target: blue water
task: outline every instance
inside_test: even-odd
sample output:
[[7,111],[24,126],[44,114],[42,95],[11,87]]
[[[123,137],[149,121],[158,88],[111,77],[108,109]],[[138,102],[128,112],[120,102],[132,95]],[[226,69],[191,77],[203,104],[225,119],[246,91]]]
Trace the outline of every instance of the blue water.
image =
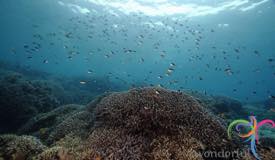
[[160,86],[171,89],[180,90],[192,90],[215,95],[224,95],[243,101],[257,101],[264,100],[275,93],[275,3],[271,0],[160,0],[97,1],[93,0],[13,0],[5,1],[1,0],[0,5],[0,61],[32,69],[44,71],[57,75],[64,75],[70,77],[83,76],[87,82],[94,77],[108,77],[112,82],[122,84],[129,88],[133,86]]

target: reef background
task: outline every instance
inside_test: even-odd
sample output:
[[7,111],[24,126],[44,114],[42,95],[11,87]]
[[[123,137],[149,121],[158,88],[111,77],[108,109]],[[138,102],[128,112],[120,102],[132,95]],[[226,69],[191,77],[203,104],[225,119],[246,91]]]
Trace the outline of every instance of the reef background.
[[[227,138],[226,127],[233,119],[245,118],[253,112],[259,117],[275,119],[274,112],[269,109],[275,104],[271,99],[251,104],[246,104],[230,98],[221,96],[209,96],[202,93],[186,91],[181,92],[158,88],[135,88],[128,91],[118,85],[109,83],[107,79],[101,79],[101,83],[90,86],[84,86],[77,83],[72,83],[73,79],[67,79],[60,84],[59,77],[52,78],[52,74],[47,74],[50,80],[44,77],[46,73],[39,72],[2,64],[0,90],[0,118],[1,127],[0,146],[0,159],[15,159],[19,160],[32,159],[50,160],[55,159],[65,160],[84,159],[90,160],[107,159],[175,159],[184,160],[210,159],[202,155],[208,151],[247,151],[249,144],[243,144],[238,138],[233,141]],[[264,160],[274,159],[275,145],[274,129],[263,128],[260,133],[261,138],[258,146],[258,152]],[[245,157],[230,157],[229,159],[237,158],[249,160],[254,158],[247,152]]]
[[[252,160],[253,158],[249,152],[249,143],[245,143],[233,133],[233,140],[228,139],[226,131],[229,123],[237,119],[247,119],[251,115],[255,115],[258,121],[265,119],[275,120],[275,17],[275,2],[270,0],[249,1],[245,0],[224,0],[206,1],[184,0],[184,4],[177,0],[159,0],[152,4],[150,0],[111,0],[106,3],[102,0],[0,0],[0,160],[99,160],[103,159],[148,160],[211,160],[215,158],[205,156],[206,152],[239,151],[246,153],[243,157],[232,156],[227,159],[236,159]],[[267,126],[260,129],[260,142],[257,146],[257,151],[263,160],[275,159],[275,131]],[[191,7],[191,11],[200,10],[187,15],[166,13],[158,15],[162,10],[154,10],[158,5],[176,12],[176,7]],[[149,15],[153,11],[156,15]],[[215,159],[226,159],[219,157]]]
[[[254,101],[265,100],[269,96],[274,94],[274,65],[275,21],[273,16],[275,11],[274,2],[270,1],[245,12],[241,11],[243,7],[247,7],[256,1],[250,1],[243,6],[231,4],[235,1],[219,0],[214,2],[198,0],[197,5],[217,6],[224,1],[232,5],[227,10],[219,12],[210,15],[190,17],[179,14],[163,16],[152,16],[137,12],[131,12],[127,14],[118,9],[110,8],[83,0],[78,1],[72,0],[61,1],[53,0],[42,0],[38,1],[32,0],[12,0],[8,1],[1,1],[0,19],[1,25],[0,36],[5,38],[1,39],[0,57],[2,61],[39,70],[58,75],[88,77],[110,77],[110,81],[114,83],[121,83],[128,87],[139,84],[154,85],[161,85],[166,88],[177,90],[183,88],[207,93],[232,97],[241,101]],[[176,65],[171,76],[164,75],[172,62]],[[87,74],[88,70],[92,70],[93,74]],[[144,4],[139,1],[141,5],[149,4],[150,0]],[[120,5],[124,1],[116,0]],[[86,9],[91,12],[82,13]],[[128,53],[129,49],[135,52]],[[165,77],[159,80],[158,76]]]

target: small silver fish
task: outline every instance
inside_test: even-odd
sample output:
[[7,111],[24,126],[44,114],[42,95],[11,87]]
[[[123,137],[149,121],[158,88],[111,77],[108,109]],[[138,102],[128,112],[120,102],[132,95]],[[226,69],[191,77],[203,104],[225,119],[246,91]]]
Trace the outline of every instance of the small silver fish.
[[80,84],[84,85],[88,82],[85,81],[80,81]]
[[88,71],[88,75],[89,74],[93,73],[93,70],[89,69]]
[[172,67],[176,66],[176,64],[172,62],[173,63],[170,63],[171,68]]

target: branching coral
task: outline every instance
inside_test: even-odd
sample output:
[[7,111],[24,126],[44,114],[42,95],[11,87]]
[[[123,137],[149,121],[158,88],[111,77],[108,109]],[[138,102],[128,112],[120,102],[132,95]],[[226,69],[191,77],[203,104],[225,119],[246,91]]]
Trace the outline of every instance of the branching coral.
[[88,141],[90,145],[89,149],[90,148],[101,157],[111,159],[143,159],[147,159],[146,156],[148,156],[149,152],[149,148],[150,142],[148,138],[138,135],[136,135],[126,134],[124,129],[98,128],[91,134],[87,141]]
[[159,89],[146,88],[141,90],[131,90],[130,92],[126,93],[113,94],[103,99],[97,106],[96,117],[96,123],[99,125],[125,128],[130,133],[141,133],[145,135],[154,136],[169,134],[171,135],[175,134],[179,134],[180,130],[190,134],[195,138],[200,140],[203,142],[214,146],[223,143],[221,139],[226,139],[226,135],[225,128],[213,117],[207,114],[204,109],[200,106],[198,102],[188,95],[176,92]]
[[[164,150],[172,157],[179,157],[175,159],[179,159],[181,153],[203,152],[209,150],[218,151],[222,149],[227,150],[232,150],[236,147],[234,144],[227,140],[226,131],[224,127],[217,121],[213,115],[209,115],[199,103],[190,96],[182,93],[157,88],[146,88],[144,89],[136,89],[123,93],[114,93],[102,99],[98,104],[95,112],[96,118],[96,126],[95,133],[104,131],[98,131],[98,128],[112,128],[108,130],[109,138],[104,138],[101,143],[93,143],[104,145],[102,146],[93,147],[96,149],[108,146],[113,149],[117,148],[117,150],[113,150],[110,152],[114,155],[121,151],[121,148],[115,146],[112,142],[122,142],[128,136],[135,136],[142,137],[140,141],[134,142],[142,145],[143,151],[141,155],[146,155],[150,159]],[[153,147],[157,139],[163,136],[168,138],[167,142],[172,140],[171,144],[166,144],[167,148]],[[203,146],[197,152],[194,148],[194,146],[189,146],[194,142],[201,145],[198,146]],[[103,156],[107,156],[106,151],[109,148],[105,148],[97,152],[103,153]],[[119,136],[112,138],[112,135],[117,135],[117,130],[125,136]],[[102,137],[91,136],[98,140]],[[178,146],[179,150],[175,151],[174,146]],[[126,150],[135,150],[130,146]],[[182,143],[173,143],[173,141],[180,142],[182,139]],[[184,137],[191,137],[185,140]],[[183,150],[179,153],[178,153],[180,149]]]
[[[40,160],[51,160],[55,159],[64,160],[100,160],[104,159],[115,160],[119,159],[124,160],[132,159],[139,160],[200,160],[210,158],[203,155],[208,151],[234,151],[240,147],[227,139],[226,130],[224,126],[217,120],[215,115],[211,114],[195,99],[187,94],[166,90],[159,88],[145,88],[141,89],[133,89],[128,92],[118,93],[113,93],[107,96],[103,96],[87,105],[87,108],[79,110],[73,110],[69,114],[63,109],[57,109],[46,118],[42,116],[36,121],[38,126],[47,126],[45,122],[50,121],[53,126],[46,138],[52,147],[40,149],[37,155],[30,155],[33,159]],[[272,157],[272,151],[260,147],[259,151],[264,154],[264,160]],[[0,139],[0,143],[5,145],[14,137],[10,137],[4,141]],[[57,115],[64,115],[59,120],[56,120]],[[243,159],[250,159],[249,154]],[[55,120],[52,122],[52,116]],[[233,159],[237,157],[230,157]],[[3,150],[0,150],[3,154]]]
[[52,143],[64,137],[68,134],[72,134],[82,136],[80,137],[84,137],[88,135],[89,131],[92,126],[93,122],[93,117],[91,113],[86,111],[81,111],[67,118],[55,127],[55,129],[51,132],[47,141],[50,143]]
[[74,160],[71,155],[69,155],[65,149],[61,147],[53,147],[51,148],[46,150],[40,154],[32,158],[34,160]]
[[32,118],[24,125],[19,129],[19,133],[22,134],[32,134],[42,138],[39,132],[43,129],[45,129],[45,132],[49,132],[52,130],[60,123],[70,116],[71,116],[76,113],[84,107],[80,105],[71,104],[67,105],[61,106],[49,112],[40,114]]
[[47,148],[43,145],[39,140],[34,137],[28,136],[23,136],[7,135],[3,135],[1,136],[0,137],[0,157],[2,157],[4,159],[12,159],[21,160],[28,159],[31,157],[40,153]]

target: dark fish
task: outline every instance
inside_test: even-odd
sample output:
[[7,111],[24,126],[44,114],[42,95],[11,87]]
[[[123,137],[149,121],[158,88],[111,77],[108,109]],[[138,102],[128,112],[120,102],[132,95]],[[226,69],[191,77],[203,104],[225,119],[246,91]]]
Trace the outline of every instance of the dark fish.
[[259,55],[259,51],[256,50],[253,52],[257,55]]
[[65,37],[70,38],[72,38],[72,32],[69,32],[65,34]]
[[27,49],[29,48],[29,45],[25,44],[24,43],[24,48]]
[[162,79],[164,77],[162,76],[158,76],[159,79]]
[[173,63],[170,63],[171,68],[172,67],[176,66],[176,64],[172,62]]
[[227,74],[228,75],[232,75],[233,73],[231,69],[232,68],[227,68],[224,70]]
[[275,60],[273,58],[269,58],[268,61],[269,62],[273,62]]
[[89,69],[88,71],[88,75],[89,74],[93,73],[93,70]]

